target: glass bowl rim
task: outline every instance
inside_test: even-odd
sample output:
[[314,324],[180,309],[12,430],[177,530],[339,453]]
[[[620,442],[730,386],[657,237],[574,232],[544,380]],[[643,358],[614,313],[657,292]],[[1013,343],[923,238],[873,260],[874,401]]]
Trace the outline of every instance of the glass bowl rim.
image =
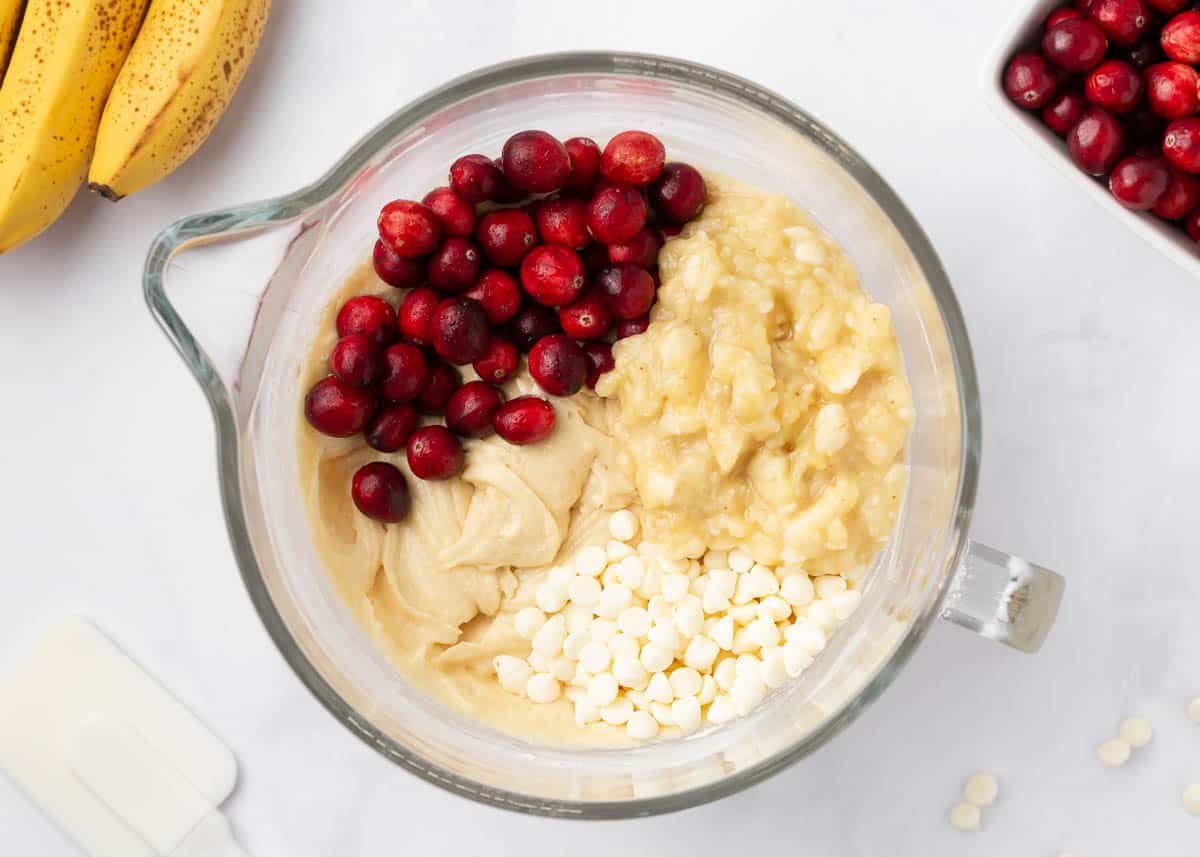
[[427,782],[452,793],[496,807],[533,815],[589,819],[643,817],[686,809],[731,795],[767,778],[823,745],[853,721],[892,681],[940,613],[949,588],[950,574],[870,681],[818,729],[774,756],[724,779],[667,795],[615,801],[586,801],[539,798],[486,786],[431,764],[378,731],[340,696],[306,657],[270,597],[246,527],[240,477],[240,443],[232,400],[219,374],[166,295],[164,283],[168,261],[184,247],[290,222],[332,197],[391,140],[450,105],[494,88],[562,75],[622,75],[662,79],[703,89],[770,116],[817,145],[858,183],[887,216],[912,253],[933,295],[944,325],[957,381],[962,438],[954,518],[945,567],[955,569],[963,552],[979,476],[981,419],[977,376],[962,313],[947,276],[927,236],[897,194],[853,148],[822,123],[786,99],[747,80],[709,66],[652,54],[594,51],[535,55],[488,66],[454,79],[397,110],[358,141],[323,177],[291,194],[183,218],[160,232],[149,249],[143,275],[143,293],[151,313],[201,386],[213,412],[222,506],[233,552],[252,603],[279,652],[303,684],[336,719],[373,749]]

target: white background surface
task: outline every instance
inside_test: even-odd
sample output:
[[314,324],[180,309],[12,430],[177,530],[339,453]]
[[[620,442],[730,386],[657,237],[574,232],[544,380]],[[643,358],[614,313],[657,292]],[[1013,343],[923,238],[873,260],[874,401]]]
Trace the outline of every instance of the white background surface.
[[[119,205],[82,197],[50,232],[0,263],[0,667],[57,613],[82,608],[232,745],[242,764],[242,782],[228,808],[241,840],[255,857],[487,854],[726,854],[776,846],[814,857],[1052,855],[1069,847],[1084,856],[1196,854],[1200,824],[1179,807],[1182,787],[1200,780],[1200,728],[1184,718],[1186,699],[1200,693],[1195,556],[1199,555],[1200,282],[1157,256],[1009,134],[983,107],[976,85],[980,59],[1016,4],[951,2],[515,3],[278,0],[258,58],[230,112],[201,153],[168,181]],[[799,766],[747,792],[706,808],[657,819],[588,824],[521,817],[454,798],[405,774],[355,740],[313,702],[268,642],[237,577],[219,511],[210,419],[200,392],[145,311],[138,282],[143,256],[154,232],[180,215],[293,190],[312,179],[386,114],[429,88],[476,67],[529,53],[582,48],[648,50],[714,64],[780,92],[836,128],[886,176],[930,233],[958,291],[973,339],[983,389],[985,462],[973,535],[1062,571],[1071,581],[1058,627],[1038,657],[1021,656],[947,626],[936,629],[892,689],[842,737]],[[53,857],[77,852],[9,782],[0,777],[0,853]],[[980,835],[956,834],[944,820],[966,774],[979,767],[997,772],[1003,790]],[[1100,768],[1093,748],[1134,711],[1153,717],[1156,741],[1119,772]]]

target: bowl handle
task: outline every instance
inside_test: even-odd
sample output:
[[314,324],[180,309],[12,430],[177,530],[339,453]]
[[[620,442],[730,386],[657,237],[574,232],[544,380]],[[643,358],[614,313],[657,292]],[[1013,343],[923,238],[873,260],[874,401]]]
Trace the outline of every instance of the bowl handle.
[[960,626],[1024,652],[1032,653],[1038,651],[1054,623],[1065,587],[1065,579],[1053,571],[974,541],[968,541],[942,612],[942,617]]

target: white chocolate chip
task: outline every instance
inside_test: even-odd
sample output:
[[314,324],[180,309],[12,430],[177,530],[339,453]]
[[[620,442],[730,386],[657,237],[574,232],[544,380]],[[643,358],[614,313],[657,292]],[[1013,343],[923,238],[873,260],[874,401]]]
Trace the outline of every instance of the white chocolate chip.
[[949,817],[950,824],[955,828],[964,832],[977,832],[980,828],[981,815],[979,807],[967,802],[960,802],[951,809]]
[[609,520],[609,531],[612,538],[624,542],[630,542],[636,535],[639,527],[637,518],[631,511],[624,509],[613,513]]
[[1191,784],[1186,787],[1182,794],[1182,801],[1184,809],[1190,814],[1196,816],[1200,816],[1200,784]]
[[536,673],[529,678],[526,685],[526,693],[530,700],[536,703],[543,704],[551,703],[558,699],[561,689],[559,681],[548,673]]
[[649,679],[649,674],[636,657],[622,656],[614,659],[612,670],[613,675],[621,686],[638,690],[644,689]]
[[578,576],[569,584],[568,593],[571,603],[587,608],[592,608],[599,602],[602,592],[601,583],[593,577],[585,576]]
[[532,640],[537,631],[546,623],[547,617],[541,610],[535,607],[527,607],[518,611],[514,617],[514,626],[517,632],[523,639]]
[[634,712],[634,705],[628,698],[619,697],[608,705],[601,707],[600,712],[602,720],[611,725],[622,725],[626,723]]
[[671,717],[684,734],[694,731],[700,727],[702,721],[701,704],[694,696],[677,699],[671,704]]
[[636,638],[645,638],[650,630],[653,623],[649,613],[643,608],[639,606],[631,606],[622,611],[617,618],[617,623],[622,632]]
[[998,783],[994,776],[985,772],[979,772],[972,775],[967,781],[964,788],[964,797],[966,801],[979,807],[986,807],[994,803],[998,794]]
[[691,640],[686,649],[684,657],[684,664],[702,672],[708,670],[719,652],[719,648],[716,643],[702,635],[696,635]]
[[800,607],[808,605],[814,598],[815,590],[811,580],[808,575],[802,572],[787,574],[782,580],[780,591],[782,598],[794,607]]
[[657,672],[652,674],[646,688],[645,693],[647,699],[653,702],[670,703],[674,698],[674,693],[669,679],[663,672]]
[[668,668],[674,660],[673,652],[665,649],[654,643],[646,643],[641,649],[639,657],[640,662],[646,670],[653,672],[660,672]]
[[750,571],[754,564],[753,558],[747,553],[739,548],[735,548],[728,553],[727,558],[729,567],[735,572],[739,574],[743,574]]
[[1192,721],[1200,723],[1200,696],[1190,701],[1187,710],[1188,716]]
[[617,698],[619,691],[618,683],[611,673],[603,672],[592,677],[587,688],[587,700],[599,709],[610,704]]
[[719,688],[715,679],[712,675],[705,675],[702,679],[702,686],[697,698],[701,705],[706,705],[712,702],[717,696],[719,692]]
[[634,548],[623,542],[614,539],[609,541],[605,547],[606,558],[611,565],[636,554]]
[[581,549],[576,556],[574,566],[576,572],[580,575],[594,577],[600,575],[608,565],[608,559],[605,549],[595,546],[588,546]]
[[659,724],[650,714],[644,711],[635,711],[628,718],[627,731],[630,737],[639,740],[650,740],[658,734]]
[[732,699],[726,694],[718,694],[709,705],[706,716],[709,721],[715,724],[721,724],[733,719],[737,715],[737,711]]
[[1119,738],[1106,741],[1097,748],[1097,757],[1106,767],[1120,767],[1128,761],[1131,753],[1131,747],[1129,743]]
[[1137,717],[1124,719],[1119,726],[1119,737],[1136,750],[1149,744],[1153,736],[1152,725],[1148,719]]
[[535,597],[535,601],[538,607],[546,613],[556,613],[564,607],[569,597],[568,587],[557,581],[547,581],[538,588]]
[[579,664],[589,672],[595,674],[600,674],[608,667],[611,661],[611,653],[606,643],[594,639],[582,648],[579,655]]
[[532,669],[524,659],[509,655],[498,655],[493,660],[493,667],[502,688],[510,693],[517,694],[524,693],[526,684],[533,673]]

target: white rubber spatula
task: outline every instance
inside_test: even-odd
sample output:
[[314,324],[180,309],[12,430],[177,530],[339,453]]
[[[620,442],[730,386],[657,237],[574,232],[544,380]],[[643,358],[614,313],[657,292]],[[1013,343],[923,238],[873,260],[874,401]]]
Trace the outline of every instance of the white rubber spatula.
[[236,763],[230,750],[176,700],[83,619],[72,619],[51,629],[13,673],[0,678],[0,767],[61,827],[94,857],[243,857],[218,809],[236,782]]

